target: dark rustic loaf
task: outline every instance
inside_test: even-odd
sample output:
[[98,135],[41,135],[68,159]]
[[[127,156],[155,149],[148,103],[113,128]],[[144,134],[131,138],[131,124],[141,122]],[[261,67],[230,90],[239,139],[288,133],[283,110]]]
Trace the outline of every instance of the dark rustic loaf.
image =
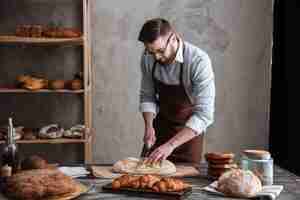
[[65,175],[61,172],[57,170],[41,169],[37,169],[35,170],[29,170],[18,173],[8,178],[7,183],[6,192],[7,196],[18,199],[27,200],[33,200],[44,199],[47,197],[57,196],[75,192],[78,186],[76,182],[72,178]]

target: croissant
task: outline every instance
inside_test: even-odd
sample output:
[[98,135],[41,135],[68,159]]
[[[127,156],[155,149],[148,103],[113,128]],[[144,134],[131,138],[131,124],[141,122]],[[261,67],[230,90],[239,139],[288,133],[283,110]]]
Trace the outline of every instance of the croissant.
[[172,178],[163,178],[158,182],[156,182],[152,189],[157,192],[170,192],[181,191],[190,187],[190,185],[180,180]]
[[160,181],[161,178],[159,176],[151,175],[143,175],[145,176],[141,176],[140,181],[141,182],[140,187],[143,188],[152,188],[156,182]]
[[133,182],[138,179],[140,178],[138,176],[122,175],[122,176],[118,178],[113,180],[112,184],[112,188],[115,189],[117,189],[127,187],[131,187]]
[[162,178],[158,176],[152,175],[134,176],[128,175],[124,175],[120,177],[113,180],[112,184],[112,188],[115,189],[125,188],[146,189],[150,189],[156,192],[170,192],[181,191],[190,187],[190,185],[181,180],[172,178]]

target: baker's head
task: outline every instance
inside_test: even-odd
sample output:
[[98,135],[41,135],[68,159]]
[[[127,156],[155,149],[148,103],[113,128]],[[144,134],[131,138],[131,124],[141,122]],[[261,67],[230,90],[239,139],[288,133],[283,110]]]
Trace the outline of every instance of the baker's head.
[[160,18],[157,18],[146,21],[141,30],[139,34],[138,40],[144,43],[145,48],[147,53],[149,53],[153,55],[158,62],[162,64],[166,64],[170,63],[171,60],[174,59],[174,55],[176,51],[175,44],[177,37],[172,27],[168,21],[164,19]]

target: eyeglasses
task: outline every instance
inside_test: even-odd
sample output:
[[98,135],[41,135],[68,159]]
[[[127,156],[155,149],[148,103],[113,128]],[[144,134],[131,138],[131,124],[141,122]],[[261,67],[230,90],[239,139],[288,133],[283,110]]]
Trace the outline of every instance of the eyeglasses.
[[150,52],[150,51],[146,49],[145,52],[155,56],[156,55],[165,55],[165,53],[169,44],[170,40],[174,33],[171,33],[167,40],[167,41],[164,48],[163,49],[159,49],[155,52]]

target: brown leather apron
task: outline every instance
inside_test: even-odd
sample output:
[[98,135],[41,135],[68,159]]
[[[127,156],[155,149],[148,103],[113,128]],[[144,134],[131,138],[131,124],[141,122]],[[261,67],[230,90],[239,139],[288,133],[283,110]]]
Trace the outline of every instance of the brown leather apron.
[[[155,62],[152,69],[152,76],[156,93],[158,95],[157,102],[159,106],[159,112],[154,120],[154,128],[156,132],[156,141],[155,145],[151,149],[153,150],[166,142],[170,139],[186,126],[185,124],[192,114],[194,109],[194,107],[186,93],[182,80],[183,70],[183,62],[180,67],[180,85],[169,85],[162,82],[154,77],[157,62]],[[196,137],[182,145],[176,148],[172,153],[167,159],[176,162],[184,162],[191,163],[196,165],[200,164],[202,152],[202,146],[203,144],[202,135]],[[184,53],[184,47],[183,50]]]

